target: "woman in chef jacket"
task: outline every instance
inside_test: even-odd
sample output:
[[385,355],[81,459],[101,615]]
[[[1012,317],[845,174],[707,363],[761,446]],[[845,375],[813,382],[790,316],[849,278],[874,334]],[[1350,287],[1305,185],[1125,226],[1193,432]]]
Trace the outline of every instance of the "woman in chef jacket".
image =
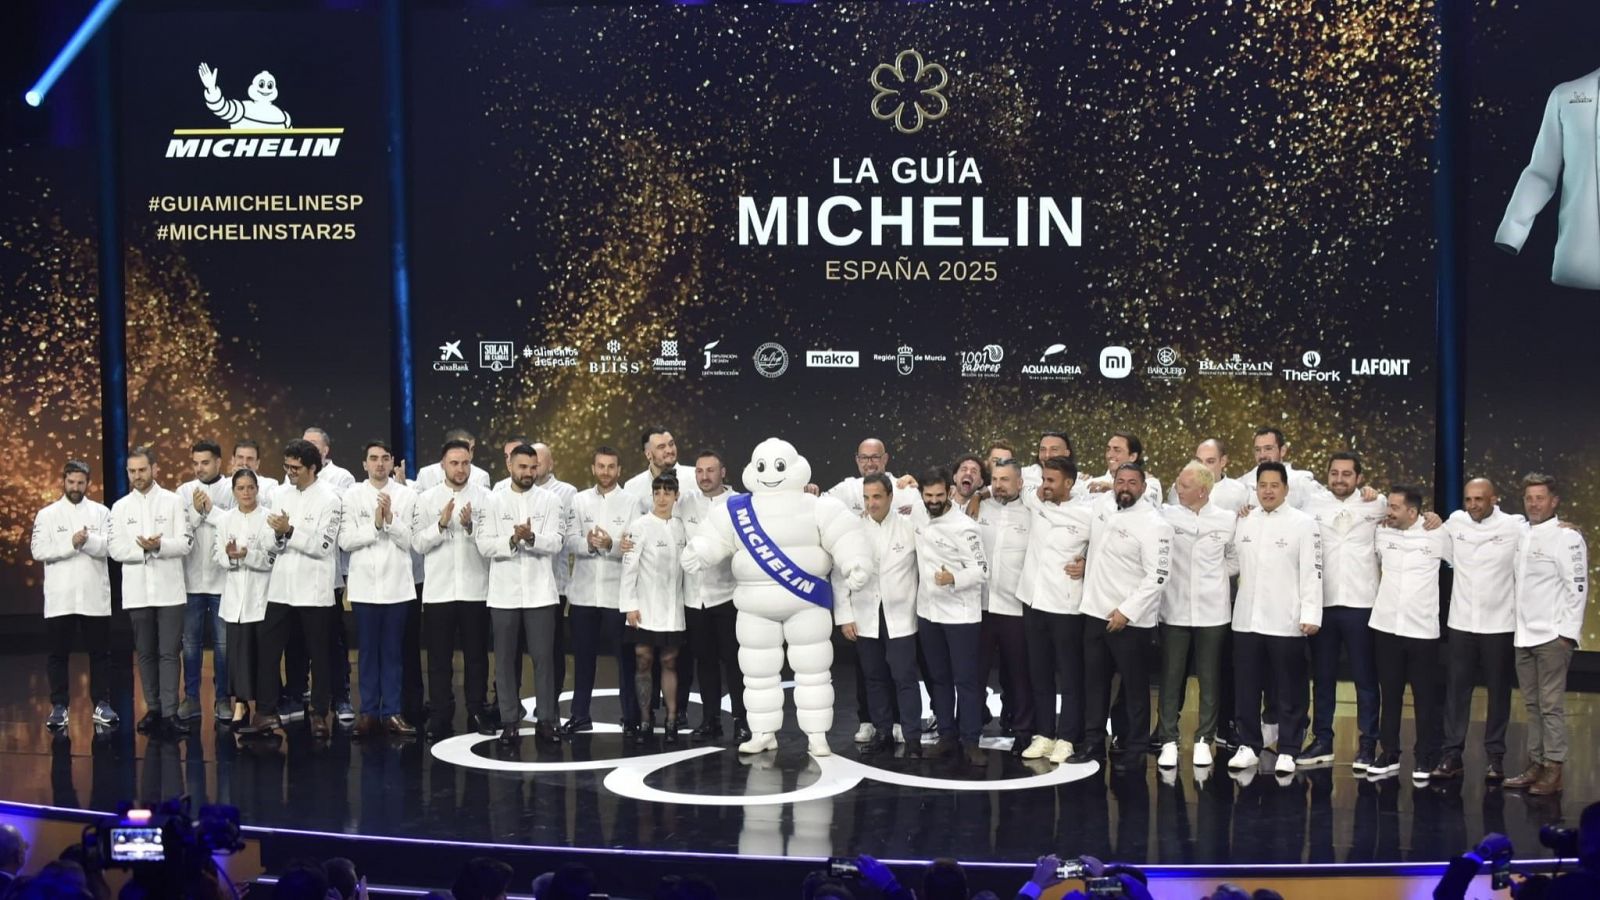
[[[226,572],[218,613],[225,624],[229,649],[228,680],[234,700],[233,721],[241,734],[262,734],[276,727],[273,709],[277,696],[277,684],[262,685],[258,676],[257,630],[265,617],[267,588],[275,555],[275,536],[267,521],[267,508],[259,502],[259,481],[252,470],[240,468],[231,476],[235,508],[224,511],[218,522],[212,557]],[[249,703],[258,701],[255,717],[249,717]]]
[[[631,546],[624,555],[619,597],[619,610],[625,614],[628,628],[623,641],[635,643],[635,688],[641,711],[650,709],[652,667],[658,655],[661,664],[660,686],[666,707],[666,743],[675,743],[680,739],[673,725],[677,720],[678,675],[676,667],[678,652],[685,639],[685,589],[680,557],[687,541],[683,521],[672,516],[679,492],[677,479],[671,474],[656,477],[651,483],[652,509],[629,524],[625,534]],[[636,734],[636,743],[643,743],[654,726],[653,720]]]

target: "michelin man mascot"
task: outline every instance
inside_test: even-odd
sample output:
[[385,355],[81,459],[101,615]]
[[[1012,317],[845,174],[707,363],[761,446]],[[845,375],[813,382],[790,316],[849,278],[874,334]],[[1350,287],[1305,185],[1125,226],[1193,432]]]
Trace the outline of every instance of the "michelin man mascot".
[[798,723],[808,738],[808,751],[818,757],[832,754],[825,737],[833,721],[834,692],[831,682],[833,617],[829,571],[837,564],[849,589],[859,589],[867,582],[869,560],[858,519],[837,498],[809,496],[804,489],[812,477],[809,464],[788,441],[770,438],[759,443],[742,475],[748,494],[729,498],[726,515],[712,516],[691,539],[682,554],[683,568],[692,574],[734,555],[732,570],[737,583],[733,599],[738,612],[736,629],[751,739],[737,747],[741,753],[757,753],[778,747],[775,734],[783,720],[783,694],[780,683],[785,641],[796,684],[794,692]]

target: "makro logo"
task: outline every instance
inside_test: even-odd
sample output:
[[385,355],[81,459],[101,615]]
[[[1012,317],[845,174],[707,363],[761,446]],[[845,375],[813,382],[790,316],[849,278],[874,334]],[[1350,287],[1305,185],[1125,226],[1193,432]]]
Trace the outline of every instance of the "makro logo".
[[1128,348],[1121,346],[1109,346],[1102,349],[1099,358],[1099,368],[1102,375],[1107,378],[1114,379],[1120,379],[1128,377],[1132,371],[1132,354]]
[[245,90],[245,100],[224,97],[220,80],[221,71],[203,62],[197,66],[206,108],[227,127],[174,129],[165,153],[166,158],[334,157],[338,153],[344,128],[298,128],[293,126],[290,114],[278,105],[278,84],[275,76],[265,69],[255,74]]
[[804,364],[809,368],[859,368],[859,351],[818,350],[807,350]]

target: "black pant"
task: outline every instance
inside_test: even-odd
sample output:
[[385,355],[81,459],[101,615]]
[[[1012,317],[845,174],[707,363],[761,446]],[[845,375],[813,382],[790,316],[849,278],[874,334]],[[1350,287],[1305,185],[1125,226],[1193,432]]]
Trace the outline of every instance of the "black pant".
[[954,624],[936,623],[919,616],[918,635],[928,666],[930,678],[928,688],[940,739],[958,736],[962,744],[976,745],[981,737],[984,689],[978,668],[979,644],[982,622]]
[[262,686],[259,680],[260,667],[259,660],[260,655],[259,640],[261,622],[243,623],[225,622],[228,674],[228,692],[239,702],[260,702],[259,711],[264,715],[273,713],[278,699],[276,677],[266,687],[269,693],[261,693]]
[[887,622],[880,605],[878,638],[858,637],[854,643],[860,664],[860,677],[867,690],[871,709],[869,717],[861,721],[873,723],[880,739],[889,737],[897,717],[906,743],[913,745],[920,743],[921,727],[921,698],[916,657],[917,636],[913,634],[898,638],[890,638]]
[[[342,610],[335,606],[302,607],[270,602],[259,632],[258,692],[266,685],[278,685],[278,663],[284,658],[291,631],[297,627],[303,636],[311,673],[311,711],[313,715],[325,715],[329,710],[336,668],[348,670],[348,662],[335,666],[333,632],[341,627]],[[285,669],[292,680],[295,669]]]
[[1442,712],[1437,668],[1439,643],[1436,639],[1407,638],[1375,630],[1373,634],[1376,652],[1380,692],[1378,738],[1384,751],[1399,753],[1400,725],[1404,703],[1405,685],[1409,682],[1413,694],[1416,734],[1414,761],[1418,767],[1431,767],[1435,762],[1440,743]]
[[[1037,734],[1078,744],[1082,743],[1084,735],[1084,713],[1083,616],[1076,614],[1061,614],[1041,611],[1030,607],[1024,613],[1025,640],[1030,682],[1033,693],[1034,729]],[[1058,692],[1060,700],[1059,713],[1057,709]]]
[[1154,629],[1128,626],[1116,632],[1107,631],[1107,620],[1083,614],[1082,625],[1085,736],[1083,745],[1093,753],[1105,747],[1107,714],[1113,672],[1120,676],[1127,723],[1123,744],[1127,752],[1137,754],[1147,752],[1151,726],[1149,678],[1145,662],[1145,651],[1152,639]]
[[414,598],[408,602],[400,649],[402,678],[401,685],[401,705],[403,714],[411,721],[419,721],[424,707],[424,690],[422,660],[421,631],[423,611],[418,583]]
[[997,650],[999,664],[1004,718],[1008,719],[1012,731],[1019,735],[1031,735],[1034,730],[1034,698],[1029,674],[1026,632],[1024,617],[996,614],[984,612],[980,644],[980,678],[986,684]]
[[1472,692],[1480,674],[1487,688],[1487,701],[1484,746],[1487,754],[1504,756],[1506,749],[1505,737],[1508,723],[1514,674],[1514,636],[1513,632],[1481,634],[1448,629],[1447,633],[1448,683],[1445,704],[1443,747],[1446,752],[1463,753],[1471,710]]
[[[730,697],[733,718],[740,721],[745,718],[742,671],[739,666],[736,631],[737,609],[732,601],[704,609],[687,608],[685,612],[688,641],[691,647],[702,704],[703,719],[720,718],[721,698],[725,686]],[[680,653],[679,667],[681,684],[688,682]],[[679,711],[687,707],[680,704]]]
[[[1272,713],[1280,729],[1277,747],[1280,753],[1292,757],[1300,751],[1304,740],[1305,716],[1308,705],[1307,662],[1306,637],[1277,636],[1235,631],[1233,645],[1235,669],[1235,720],[1239,745],[1249,747],[1258,754],[1263,750],[1262,723],[1264,718],[1262,708],[1264,699],[1273,706]],[[1276,685],[1275,693],[1267,691],[1267,685]]]
[[569,608],[572,631],[573,677],[574,688],[570,711],[571,718],[591,718],[591,699],[595,681],[597,661],[601,653],[615,656],[618,676],[619,700],[624,725],[639,724],[641,719],[635,691],[630,689],[636,664],[633,643],[622,644],[625,618],[618,610],[573,604]]
[[454,717],[454,651],[459,645],[463,660],[463,696],[469,714],[480,714],[486,709],[489,672],[489,655],[490,619],[486,603],[479,601],[449,601],[423,604],[428,662],[428,690],[431,724],[449,724]]
[[95,704],[111,700],[109,631],[110,616],[96,616],[73,614],[52,617],[45,619],[49,645],[47,660],[47,672],[52,705],[69,705],[68,657],[72,650],[74,635],[81,630],[90,665],[90,693]]

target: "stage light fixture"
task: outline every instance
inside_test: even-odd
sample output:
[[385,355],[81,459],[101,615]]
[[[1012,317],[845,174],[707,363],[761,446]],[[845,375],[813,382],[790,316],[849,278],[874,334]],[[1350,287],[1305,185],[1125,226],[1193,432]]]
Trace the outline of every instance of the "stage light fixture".
[[23,96],[29,106],[36,107],[41,105],[45,97],[65,70],[74,60],[82,49],[98,32],[105,21],[120,4],[122,0],[99,0],[68,41],[58,53],[38,80]]

